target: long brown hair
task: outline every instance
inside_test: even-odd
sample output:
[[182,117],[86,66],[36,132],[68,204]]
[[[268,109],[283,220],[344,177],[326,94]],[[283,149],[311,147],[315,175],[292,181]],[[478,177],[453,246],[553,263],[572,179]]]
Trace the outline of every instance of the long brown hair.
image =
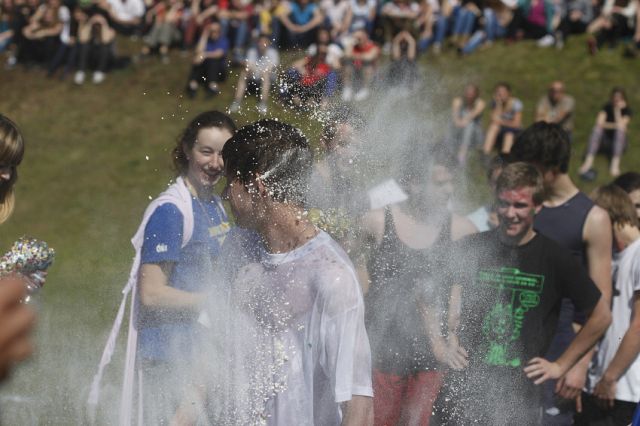
[[5,181],[0,181],[0,224],[7,220],[13,211],[14,207],[14,186],[17,179],[17,166],[21,163],[24,153],[24,140],[16,124],[4,115],[0,114],[0,167],[11,167],[11,176],[9,180]]

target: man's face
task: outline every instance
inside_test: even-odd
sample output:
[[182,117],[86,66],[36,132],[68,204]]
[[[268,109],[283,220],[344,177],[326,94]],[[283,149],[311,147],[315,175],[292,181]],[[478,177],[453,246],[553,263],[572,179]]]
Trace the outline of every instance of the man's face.
[[523,187],[514,189],[504,190],[497,194],[497,212],[499,224],[499,233],[503,240],[517,245],[529,232],[532,229],[535,215],[539,209],[535,204],[533,200],[533,193],[534,189],[531,187]]
[[[233,214],[236,219],[236,223],[241,227],[251,229],[254,222],[255,209],[253,196],[248,187],[240,181],[237,177],[227,176],[227,182],[222,194],[222,198],[229,202]],[[257,188],[251,187],[251,192],[257,191]]]
[[559,102],[564,94],[564,88],[562,84],[559,83],[555,83],[550,86],[549,91],[549,98],[552,103],[556,103]]

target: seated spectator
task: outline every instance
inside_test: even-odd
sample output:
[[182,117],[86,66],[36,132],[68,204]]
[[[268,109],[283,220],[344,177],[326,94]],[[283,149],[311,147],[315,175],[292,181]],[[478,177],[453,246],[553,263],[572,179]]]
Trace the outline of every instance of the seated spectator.
[[551,0],[518,0],[516,9],[512,20],[507,31],[507,37],[514,39],[536,39],[538,46],[543,47],[551,46],[555,41],[553,35],[553,23],[556,18],[556,8]]
[[250,28],[249,20],[253,14],[253,7],[251,2],[244,2],[244,0],[230,0],[227,8],[219,8],[218,15],[222,28],[223,36],[230,40],[232,52],[232,60],[234,65],[240,65],[243,61],[244,50],[248,40]]
[[639,219],[640,219],[640,173],[634,172],[629,172],[622,174],[615,179],[613,183],[623,189],[627,194],[631,200],[633,204]]
[[[498,225],[498,219],[494,202],[491,202],[480,207],[465,217],[474,225],[478,232],[483,232],[495,229]],[[488,168],[486,176],[490,190],[490,194],[494,194],[496,189],[496,182],[504,167],[508,163],[505,156],[499,154],[492,158]]]
[[556,42],[556,47],[562,48],[570,34],[581,34],[586,32],[588,25],[594,18],[593,6],[591,0],[567,0],[560,3],[561,9],[561,19],[555,34]]
[[452,104],[452,123],[449,136],[450,147],[457,153],[456,157],[458,162],[461,166],[465,166],[468,153],[470,147],[475,147],[481,145],[483,141],[483,133],[481,124],[482,114],[486,105],[480,97],[479,87],[473,84],[469,84],[465,87],[463,95],[454,98]]
[[28,65],[34,64],[48,64],[51,60],[57,48],[62,30],[64,26],[61,17],[68,15],[68,9],[62,5],[60,0],[48,0],[39,6],[27,25],[22,31],[24,38],[24,42],[20,49],[20,61]]
[[484,23],[483,27],[474,32],[470,39],[462,48],[460,54],[467,55],[472,53],[478,48],[484,44],[488,47],[492,45],[497,38],[501,38],[505,36],[508,27],[513,17],[513,11],[500,0],[489,2],[488,7],[484,8],[483,13]]
[[110,27],[114,29],[117,33],[129,36],[138,34],[142,28],[142,20],[145,14],[145,6],[143,0],[101,0],[100,7],[108,13],[108,20]]
[[383,5],[381,11],[381,15],[384,33],[384,48],[385,54],[390,53],[392,40],[396,35],[402,31],[409,31],[410,33],[415,30],[414,23],[419,17],[421,13],[421,9],[418,3],[411,0],[393,0]]
[[600,14],[589,26],[587,31],[594,36],[588,40],[589,51],[593,54],[606,43],[613,48],[621,38],[634,35],[633,26],[633,21],[636,16],[638,7],[637,0],[606,0]]
[[321,10],[325,18],[325,25],[329,28],[332,41],[339,42],[349,33],[351,9],[350,0],[321,0],[320,5]]
[[279,17],[287,13],[287,6],[283,0],[257,0],[255,3],[255,12],[257,17],[255,30],[259,34],[267,34],[270,36],[272,44],[276,49],[282,46],[281,22]]
[[64,5],[60,7],[59,16],[62,27],[58,47],[48,67],[48,77],[52,77],[63,62],[66,62],[63,77],[70,73],[72,68],[75,64],[77,56],[77,46],[76,42],[78,25],[77,22],[73,22],[73,17],[68,7]]
[[158,48],[163,63],[167,64],[169,60],[168,52],[171,44],[179,40],[181,36],[178,28],[184,9],[184,3],[179,0],[162,0],[146,13],[147,24],[153,22],[150,32],[144,38],[144,45],[142,49],[142,55],[147,56],[154,50]]
[[477,20],[482,14],[480,0],[463,0],[454,23],[451,40],[454,45],[461,49],[463,48],[469,39],[472,33]]
[[521,131],[523,103],[518,99],[512,96],[510,84],[502,82],[496,85],[493,98],[491,120],[484,142],[483,151],[485,158],[490,155],[495,145],[501,144],[501,153],[509,153],[517,135]]
[[585,180],[594,180],[596,176],[596,172],[592,168],[595,157],[599,152],[603,152],[609,155],[611,159],[609,171],[611,175],[615,177],[620,174],[620,163],[621,157],[627,145],[627,129],[632,113],[627,103],[627,98],[623,89],[617,87],[612,90],[609,103],[605,104],[597,116],[595,125],[593,129],[589,140],[586,157],[579,170],[580,176]]
[[295,106],[304,108],[318,104],[323,105],[335,90],[337,83],[337,76],[335,71],[327,61],[328,49],[328,44],[320,43],[317,46],[316,53],[312,56],[307,56],[295,62],[291,68],[286,72],[280,91],[283,100]]
[[279,17],[282,23],[288,32],[289,46],[306,48],[310,45],[314,38],[316,29],[322,24],[324,18],[320,9],[313,1],[307,0],[293,0],[288,3],[287,8]]
[[222,35],[222,29],[219,22],[213,21],[205,27],[200,38],[196,48],[187,88],[187,95],[191,98],[195,97],[199,84],[203,82],[210,97],[220,93],[218,84],[226,80],[227,70],[227,57],[230,46],[229,40]]
[[316,34],[316,42],[310,45],[307,49],[307,56],[314,57],[317,52],[317,46],[320,44],[326,44],[328,49],[326,61],[334,70],[340,70],[344,53],[344,52],[340,45],[331,41],[330,31],[328,29],[320,27]]
[[84,83],[86,70],[91,67],[94,71],[92,80],[94,84],[99,84],[103,82],[106,77],[106,73],[112,44],[115,38],[115,33],[108,24],[104,16],[100,14],[95,14],[89,18],[88,12],[90,11],[77,9],[74,15],[78,21],[78,64],[76,73],[74,77],[74,82],[79,85]]
[[574,125],[573,121],[574,115],[575,101],[573,97],[565,93],[565,87],[563,81],[554,81],[549,87],[547,95],[541,98],[537,104],[535,121],[543,121],[549,123],[555,123],[560,125],[568,133],[571,140]]
[[269,36],[265,34],[259,37],[256,47],[249,49],[245,63],[245,68],[241,71],[238,82],[235,97],[230,107],[230,112],[235,113],[240,109],[242,100],[247,90],[257,93],[259,96],[258,112],[264,116],[267,112],[267,107],[270,89],[276,78],[279,64],[279,53],[271,44]]
[[413,88],[419,79],[419,70],[416,61],[417,51],[416,42],[409,32],[403,31],[395,36],[392,43],[392,59],[387,72],[387,84],[390,86],[404,86],[410,89]]
[[610,184],[596,189],[594,199],[595,203],[607,211],[612,220],[614,241],[617,253],[613,257],[612,280],[614,289],[611,310],[613,320],[599,344],[598,349],[591,362],[586,389],[582,394],[582,411],[574,417],[574,424],[580,426],[615,425],[626,425],[631,424],[640,394],[640,304],[640,225],[634,209],[623,190],[614,185]]
[[359,30],[365,29],[370,36],[372,36],[375,22],[377,5],[375,0],[350,0],[350,13],[348,14],[349,26],[349,34]]
[[[343,78],[344,87],[342,97],[343,101],[350,101],[352,96],[357,102],[368,98],[370,93],[370,89],[380,52],[380,48],[372,41],[364,30],[359,30],[353,34],[352,38],[346,45],[344,57]],[[354,97],[353,93],[356,80],[359,80],[360,84],[357,92]]]

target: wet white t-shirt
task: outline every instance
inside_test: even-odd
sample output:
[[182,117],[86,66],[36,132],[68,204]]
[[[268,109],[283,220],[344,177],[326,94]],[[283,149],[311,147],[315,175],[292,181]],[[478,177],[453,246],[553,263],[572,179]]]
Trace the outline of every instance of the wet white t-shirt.
[[259,327],[269,331],[274,352],[282,351],[283,356],[273,357],[283,359],[279,374],[285,386],[267,401],[264,413],[267,425],[339,425],[341,421],[340,403],[351,400],[352,395],[372,396],[370,347],[364,324],[364,307],[362,295],[352,263],[337,243],[323,231],[299,248],[287,253],[271,254],[261,249],[258,262],[250,263],[239,270],[233,285],[233,291]]
[[[640,240],[636,240],[623,251],[614,257],[613,266],[614,288],[615,293],[612,298],[612,322],[599,345],[598,350],[593,359],[589,370],[587,387],[588,393],[593,393],[595,387],[618,350],[621,342],[630,325],[634,297],[634,293],[640,291]],[[615,399],[634,403],[640,400],[640,356],[638,356],[619,380],[617,386]]]

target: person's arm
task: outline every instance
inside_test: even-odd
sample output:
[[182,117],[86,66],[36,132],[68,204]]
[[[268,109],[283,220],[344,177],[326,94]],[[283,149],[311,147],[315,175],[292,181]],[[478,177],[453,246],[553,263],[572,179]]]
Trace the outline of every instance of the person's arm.
[[455,97],[452,102],[452,110],[451,108],[452,118],[453,122],[456,127],[464,127],[467,123],[464,118],[460,118],[460,111],[463,102],[461,98]]
[[572,99],[566,103],[565,108],[560,108],[556,117],[554,121],[555,123],[562,124],[569,119],[569,118],[573,113],[575,104],[573,100]]
[[600,111],[597,116],[596,119],[596,126],[600,127],[603,129],[615,130],[616,128],[616,124],[614,121],[613,123],[607,122],[607,115],[605,111]]
[[[515,128],[520,128],[522,123],[522,111],[520,108],[519,110],[514,112],[513,117],[511,120],[501,120],[500,123],[501,125],[510,127]],[[513,109],[513,104],[511,106]]]
[[452,223],[451,236],[453,241],[456,241],[468,235],[477,233],[474,225],[468,218],[454,214],[452,218]]
[[556,361],[552,362],[540,357],[535,357],[528,362],[524,370],[528,378],[538,385],[552,379],[560,379],[595,345],[598,340],[604,333],[611,322],[611,314],[608,303],[605,298],[601,296],[596,306],[592,312],[584,326],[561,356]]
[[22,302],[26,294],[26,286],[22,277],[14,275],[0,277],[0,379],[5,378],[12,367],[16,363],[28,357],[33,351],[30,335],[35,323],[35,314],[32,308]]
[[296,33],[303,32],[302,27],[292,22],[289,16],[291,14],[291,10],[288,5],[284,5],[282,11],[278,17],[283,25],[290,31]]
[[615,399],[617,382],[627,370],[640,353],[640,291],[636,291],[634,295],[633,306],[633,311],[630,325],[625,333],[615,354],[609,365],[606,368],[603,375],[595,387],[593,394],[607,408],[613,408]]
[[367,396],[353,395],[350,401],[345,402],[341,404],[342,412],[343,413],[342,426],[366,426],[373,425],[373,398]]
[[547,122],[549,121],[547,115],[548,111],[546,107],[545,109],[545,103],[546,105],[545,99],[541,99],[538,103],[536,109],[536,113],[535,120],[536,122],[543,121]]
[[140,266],[139,281],[140,300],[142,304],[147,307],[191,312],[196,313],[200,311],[200,304],[203,298],[202,293],[188,292],[174,288],[169,285],[169,277],[173,268],[173,263],[166,262],[159,264],[144,264]]
[[615,126],[616,130],[621,130],[624,132],[626,131],[629,121],[630,117],[627,115],[623,115],[622,112],[622,108],[620,107],[614,107],[614,112]]

